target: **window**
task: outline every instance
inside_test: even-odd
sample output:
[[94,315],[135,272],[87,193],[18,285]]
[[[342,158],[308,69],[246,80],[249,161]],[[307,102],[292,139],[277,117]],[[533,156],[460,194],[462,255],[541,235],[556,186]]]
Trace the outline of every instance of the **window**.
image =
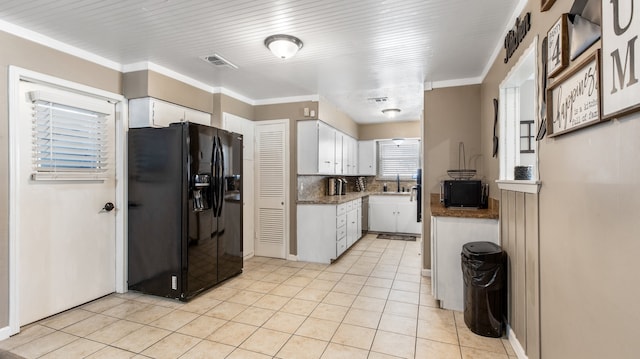
[[530,120],[528,121],[520,121],[520,153],[535,153],[534,146],[535,145],[534,138],[534,121]]
[[32,178],[36,180],[41,179],[99,179],[108,177],[108,160],[106,144],[107,134],[107,114],[84,108],[61,103],[60,96],[53,94],[49,95],[41,92],[31,92],[29,95],[32,103],[33,147],[32,156],[34,172]]
[[397,144],[390,140],[378,141],[378,171],[377,176],[382,179],[395,179],[399,175],[401,179],[411,179],[416,177],[417,170],[420,166],[420,149],[421,145],[420,140],[414,139],[405,139],[402,143]]

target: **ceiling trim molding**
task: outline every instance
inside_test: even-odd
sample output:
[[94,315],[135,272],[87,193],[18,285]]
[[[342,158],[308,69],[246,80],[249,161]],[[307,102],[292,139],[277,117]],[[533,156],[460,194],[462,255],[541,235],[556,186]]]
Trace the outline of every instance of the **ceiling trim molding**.
[[475,77],[473,78],[467,78],[439,81],[431,82],[431,89],[443,88],[452,87],[472,85],[482,84],[483,78],[479,77]]
[[507,34],[513,27],[513,22],[522,12],[527,4],[528,0],[519,0],[517,5],[508,21],[505,25],[505,29],[502,34],[497,43],[495,48],[480,77],[482,83],[486,77],[493,66],[497,57],[504,47],[504,39]]
[[262,105],[281,104],[285,103],[304,102],[308,101],[319,102],[320,97],[317,93],[313,95],[307,95],[295,96],[275,98],[255,100],[255,105]]
[[220,93],[233,98],[237,100],[241,101],[252,106],[256,106],[256,101],[245,96],[237,93],[231,90],[227,89],[223,87],[217,87],[211,92],[215,94]]
[[122,72],[122,65],[114,61],[105,58],[85,50],[76,47],[36,32],[2,20],[0,20],[0,31],[2,31],[21,38],[58,51],[77,57],[84,60],[89,61],[116,71]]
[[137,63],[129,64],[122,66],[122,72],[125,73],[148,70],[152,71],[182,82],[210,93],[214,93],[215,88],[211,86],[187,76],[152,62],[139,62]]

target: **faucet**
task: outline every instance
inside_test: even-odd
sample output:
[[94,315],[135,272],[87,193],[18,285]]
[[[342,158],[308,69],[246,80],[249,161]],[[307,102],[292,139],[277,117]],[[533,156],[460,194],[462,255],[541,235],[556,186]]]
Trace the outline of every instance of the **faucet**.
[[397,186],[397,191],[399,194],[400,190],[400,181],[399,174],[397,174],[397,180],[396,178]]

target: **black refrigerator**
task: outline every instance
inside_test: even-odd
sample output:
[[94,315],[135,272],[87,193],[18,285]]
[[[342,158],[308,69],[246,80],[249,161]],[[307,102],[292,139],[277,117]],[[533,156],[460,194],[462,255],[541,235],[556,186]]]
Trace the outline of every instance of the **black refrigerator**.
[[149,294],[178,299],[186,301],[195,295],[225,280],[242,272],[243,263],[242,230],[242,135],[207,126],[190,123],[176,123],[164,128],[131,128],[128,135],[128,288]]

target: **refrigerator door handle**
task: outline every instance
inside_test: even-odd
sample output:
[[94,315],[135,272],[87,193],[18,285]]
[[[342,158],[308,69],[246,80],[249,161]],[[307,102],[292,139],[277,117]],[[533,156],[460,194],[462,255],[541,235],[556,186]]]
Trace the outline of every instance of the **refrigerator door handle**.
[[218,145],[216,141],[216,136],[213,140],[212,163],[213,184],[214,185],[210,187],[211,189],[213,200],[213,208],[214,216],[217,212],[217,209],[219,205],[218,191],[217,189],[219,185],[218,161]]
[[219,163],[220,181],[220,185],[218,189],[219,191],[219,205],[217,215],[219,218],[222,214],[222,212],[224,201],[224,188],[225,184],[224,153],[222,149],[222,144],[220,139],[218,136],[218,141]]

